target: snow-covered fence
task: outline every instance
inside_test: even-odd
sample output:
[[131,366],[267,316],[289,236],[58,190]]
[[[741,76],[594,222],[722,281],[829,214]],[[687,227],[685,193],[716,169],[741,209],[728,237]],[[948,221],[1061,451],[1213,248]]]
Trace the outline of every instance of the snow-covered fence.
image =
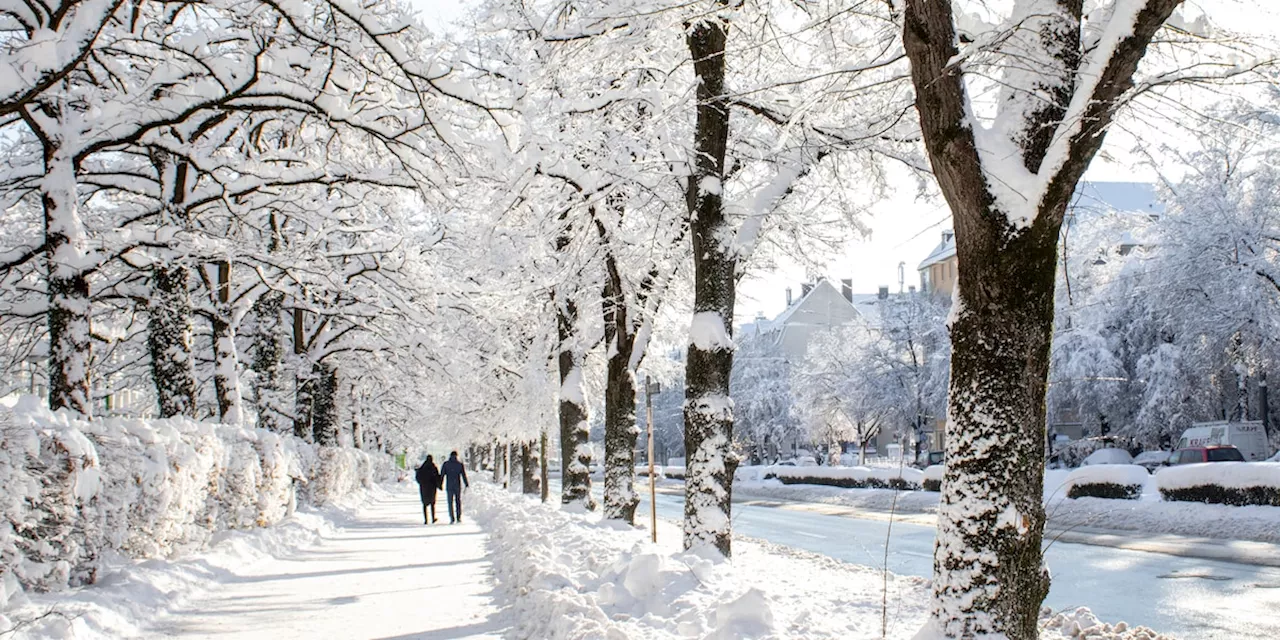
[[940,492],[945,469],[945,465],[929,465],[923,472],[923,477],[922,486],[925,491]]
[[218,530],[272,525],[292,512],[296,499],[318,503],[335,499],[370,484],[389,469],[389,460],[356,450],[319,448],[293,437],[261,430],[197,422],[186,419],[145,420],[116,418],[82,421],[64,412],[53,413],[26,398],[14,409],[0,408],[0,580],[0,608],[20,589],[47,591],[94,582],[103,555],[120,554],[136,558],[162,557],[203,547]]
[[922,490],[924,474],[921,470],[908,467],[893,468],[841,467],[805,467],[775,466],[765,471],[764,478],[768,479],[775,478],[785,484],[808,484],[832,486],[847,488],[888,488],[908,490]]
[[1137,499],[1141,497],[1143,488],[1149,477],[1147,470],[1142,466],[1123,464],[1100,464],[1082,467],[1072,471],[1065,481],[1068,498],[1092,497],[1114,499]]
[[1163,498],[1170,501],[1199,502],[1240,506],[1247,505],[1261,505],[1280,506],[1280,463],[1266,462],[1218,462],[1175,466],[1162,469],[1156,474],[1156,484]]

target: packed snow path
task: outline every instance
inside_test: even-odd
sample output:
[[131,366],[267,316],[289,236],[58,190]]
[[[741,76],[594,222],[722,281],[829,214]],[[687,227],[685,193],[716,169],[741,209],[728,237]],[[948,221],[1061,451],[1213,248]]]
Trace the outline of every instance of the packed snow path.
[[469,521],[449,526],[442,494],[437,504],[439,524],[423,526],[418,496],[411,486],[370,503],[330,537],[287,558],[269,560],[225,578],[224,585],[157,621],[146,638],[218,639],[333,638],[379,640],[489,639],[502,637],[506,627],[491,595],[490,564],[485,555],[485,533]]

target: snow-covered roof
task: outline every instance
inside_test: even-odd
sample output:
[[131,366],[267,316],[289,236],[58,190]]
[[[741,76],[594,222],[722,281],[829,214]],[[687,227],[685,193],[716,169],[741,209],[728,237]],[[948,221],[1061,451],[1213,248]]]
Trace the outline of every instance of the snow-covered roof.
[[[762,332],[778,331],[790,324],[794,324],[797,313],[808,305],[809,301],[820,296],[827,299],[836,298],[852,306],[857,313],[871,326],[880,326],[880,305],[884,302],[878,298],[878,294],[852,294],[852,302],[845,298],[838,287],[828,279],[822,278],[815,283],[812,288],[771,321],[755,320],[752,324]],[[820,291],[824,288],[830,291]]]
[[943,231],[943,241],[918,265],[917,270],[922,270],[927,268],[932,265],[939,263],[955,255],[956,251],[955,236],[951,230]]

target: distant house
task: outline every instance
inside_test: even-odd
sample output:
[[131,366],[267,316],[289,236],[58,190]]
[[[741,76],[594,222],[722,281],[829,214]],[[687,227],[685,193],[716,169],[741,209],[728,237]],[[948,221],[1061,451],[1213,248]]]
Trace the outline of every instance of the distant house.
[[[888,287],[880,287],[878,292],[873,294],[853,294],[852,280],[841,280],[839,288],[830,280],[823,278],[813,283],[802,284],[800,298],[792,299],[792,289],[787,289],[788,307],[771,321],[759,316],[754,322],[741,327],[739,335],[747,339],[765,340],[777,348],[789,363],[798,363],[805,358],[809,344],[815,335],[835,328],[849,326],[864,326],[870,329],[878,329],[881,324],[880,310],[891,301]],[[777,453],[785,457],[797,450],[809,448],[810,444],[801,437],[788,442],[776,443]],[[877,436],[873,443],[877,451],[885,451],[888,444],[894,442],[893,434],[886,431]]]

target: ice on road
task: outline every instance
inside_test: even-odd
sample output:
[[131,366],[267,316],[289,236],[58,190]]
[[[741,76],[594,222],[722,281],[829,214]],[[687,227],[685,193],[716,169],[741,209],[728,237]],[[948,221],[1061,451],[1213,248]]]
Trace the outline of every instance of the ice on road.
[[468,521],[455,526],[447,523],[443,500],[437,505],[441,524],[423,526],[417,493],[410,487],[374,501],[322,542],[283,559],[270,559],[226,578],[223,585],[157,621],[145,638],[220,639],[332,638],[380,640],[489,639],[504,636],[503,615],[491,596],[490,564],[486,557],[484,532]]

